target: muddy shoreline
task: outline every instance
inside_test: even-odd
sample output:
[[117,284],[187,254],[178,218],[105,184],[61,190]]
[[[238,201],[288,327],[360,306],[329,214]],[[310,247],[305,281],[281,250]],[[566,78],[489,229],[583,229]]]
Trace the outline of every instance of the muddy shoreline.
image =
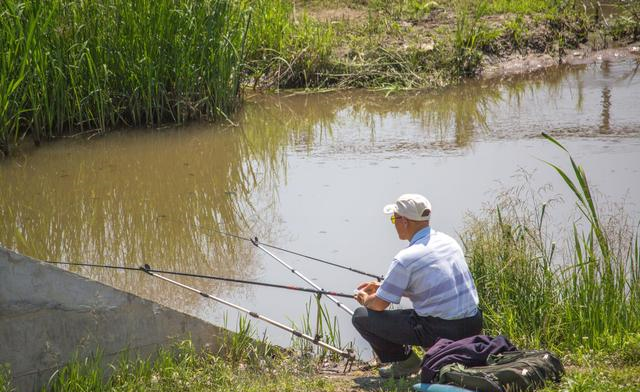
[[479,76],[484,79],[488,79],[512,76],[542,71],[555,66],[565,65],[574,66],[593,64],[599,62],[612,62],[630,59],[640,59],[640,43],[635,43],[622,47],[597,50],[585,46],[574,50],[570,50],[559,59],[552,56],[546,53],[541,54],[535,53],[524,55],[512,55],[505,58],[493,59],[487,59]]

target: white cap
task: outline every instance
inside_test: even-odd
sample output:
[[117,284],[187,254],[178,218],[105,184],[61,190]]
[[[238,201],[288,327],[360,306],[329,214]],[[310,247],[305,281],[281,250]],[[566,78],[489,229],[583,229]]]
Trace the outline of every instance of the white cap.
[[383,209],[384,214],[390,214],[395,213],[410,220],[417,221],[428,221],[430,218],[431,208],[431,204],[424,196],[417,194],[403,194],[397,199],[395,203],[386,205]]

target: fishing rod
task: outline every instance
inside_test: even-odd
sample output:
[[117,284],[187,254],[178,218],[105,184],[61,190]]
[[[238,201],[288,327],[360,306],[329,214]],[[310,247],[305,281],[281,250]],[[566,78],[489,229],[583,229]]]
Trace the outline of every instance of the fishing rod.
[[195,288],[181,283],[161,275],[153,271],[147,263],[145,265],[138,268],[140,270],[150,275],[158,278],[175,285],[199,294],[204,297],[221,303],[247,314],[253,317],[266,322],[284,330],[292,334],[297,337],[302,338],[311,342],[314,344],[334,352],[348,359],[348,361],[353,361],[355,357],[353,350],[349,349],[342,350],[320,340],[319,336],[313,337],[298,331],[281,323],[249,310],[245,308],[199,290]]
[[[149,271],[158,273],[174,275],[200,278],[245,284],[284,289],[311,293],[317,295],[330,295],[338,297],[353,298],[353,294],[347,294],[333,291],[319,290],[302,287],[254,281],[237,279],[207,275],[189,273],[173,271],[151,269],[149,266]],[[113,269],[140,271],[140,267],[132,267],[105,265],[84,263],[60,262],[48,261],[46,263],[79,266]]]
[[[293,273],[299,277],[319,291],[323,291],[323,289],[319,286],[307,278],[301,273],[279,258],[262,246],[256,236],[252,241],[251,239],[252,244],[262,250],[281,264],[287,268]],[[325,296],[335,303],[338,307],[342,309],[346,312],[351,316],[353,316],[354,312],[343,304],[341,302],[331,295],[327,295]]]
[[[262,246],[278,250],[308,259],[339,268],[351,271],[352,272],[377,279],[378,282],[384,280],[384,276],[372,274],[370,273],[332,262],[311,256],[307,255],[301,253],[265,243],[261,243]],[[253,243],[253,239],[249,238],[226,232],[209,227],[209,229],[218,233],[238,239],[246,241]]]

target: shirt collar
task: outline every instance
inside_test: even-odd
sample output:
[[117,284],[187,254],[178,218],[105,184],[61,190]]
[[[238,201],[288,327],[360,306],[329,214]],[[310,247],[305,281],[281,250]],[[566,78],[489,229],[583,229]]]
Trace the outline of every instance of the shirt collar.
[[430,235],[431,228],[428,226],[424,228],[415,233],[411,240],[409,245],[412,245],[417,242],[417,241]]

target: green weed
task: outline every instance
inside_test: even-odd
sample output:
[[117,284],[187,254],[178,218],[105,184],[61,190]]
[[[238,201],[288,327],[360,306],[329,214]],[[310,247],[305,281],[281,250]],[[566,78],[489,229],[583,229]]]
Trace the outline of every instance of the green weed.
[[516,49],[521,50],[526,49],[526,28],[523,21],[522,17],[519,15],[513,19],[505,24],[505,28],[513,41]]
[[640,2],[636,1],[631,1],[624,4],[621,7],[620,13],[612,18],[607,22],[607,33],[615,40],[621,40],[630,38],[633,41],[640,39]]
[[482,0],[478,2],[481,3],[482,16],[494,14],[516,14],[520,15],[536,13],[554,13],[558,11],[558,9],[568,3],[556,0],[531,0],[523,1],[501,0]]
[[573,366],[567,369],[567,373],[558,385],[550,385],[540,392],[553,392],[557,391],[568,392],[636,392],[640,391],[640,369],[638,366],[618,367],[613,367],[609,365],[596,362],[588,363],[584,362],[577,366]]
[[392,1],[376,0],[368,1],[368,8],[372,11],[378,12],[388,16],[394,19],[398,19],[419,20],[424,18],[429,15],[432,11],[442,8],[438,2],[426,0],[398,0]]
[[477,15],[469,15],[465,9],[457,17],[456,27],[453,34],[453,46],[454,50],[452,60],[452,64],[453,68],[458,75],[463,77],[475,75],[479,68],[479,65],[482,59],[482,52],[478,49],[482,44],[482,28]]

